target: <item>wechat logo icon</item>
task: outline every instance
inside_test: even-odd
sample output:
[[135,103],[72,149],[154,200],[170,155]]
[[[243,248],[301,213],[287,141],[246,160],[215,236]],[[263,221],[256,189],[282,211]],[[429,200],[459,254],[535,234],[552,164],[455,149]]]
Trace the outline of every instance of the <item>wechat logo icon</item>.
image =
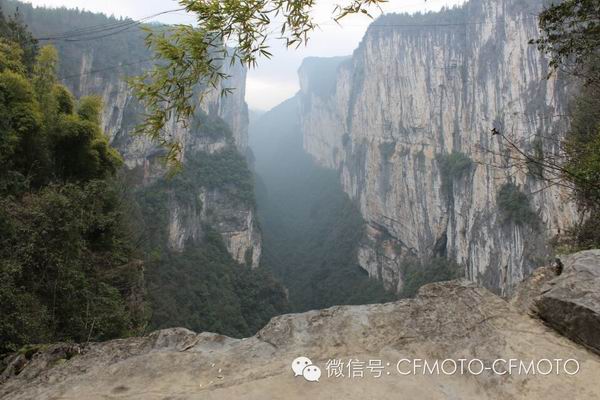
[[306,381],[313,382],[319,382],[321,375],[321,371],[319,367],[313,364],[309,358],[305,357],[299,357],[294,359],[291,366],[295,377],[299,376],[303,376]]

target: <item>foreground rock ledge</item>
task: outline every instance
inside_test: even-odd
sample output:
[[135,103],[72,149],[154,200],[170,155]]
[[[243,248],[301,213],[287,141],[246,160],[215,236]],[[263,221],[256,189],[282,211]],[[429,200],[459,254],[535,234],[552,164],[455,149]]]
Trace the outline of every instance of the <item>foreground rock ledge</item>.
[[600,250],[588,250],[561,257],[562,267],[562,273],[557,277],[547,282],[541,289],[541,294],[535,301],[534,312],[556,330],[575,341],[582,344],[600,355]]
[[[18,375],[10,379],[0,387],[0,398],[5,399],[258,399],[449,399],[600,399],[600,357],[561,336],[538,321],[519,312],[505,301],[486,290],[463,281],[426,285],[416,299],[380,305],[338,307],[275,318],[254,337],[239,340],[208,333],[197,334],[182,328],[157,331],[148,336],[87,345],[80,353],[60,362],[53,360],[53,355],[62,351],[59,344],[36,354]],[[577,359],[581,370],[576,375],[495,375],[487,371],[479,375],[416,375],[400,376],[393,365],[402,358],[435,360],[477,358],[489,363],[498,358],[528,360],[551,359]],[[365,369],[365,378],[327,378],[326,360],[355,358],[360,360],[381,359],[392,364],[380,378],[374,378]],[[291,361],[297,356],[307,356],[324,371],[319,383],[309,382],[291,372]]]

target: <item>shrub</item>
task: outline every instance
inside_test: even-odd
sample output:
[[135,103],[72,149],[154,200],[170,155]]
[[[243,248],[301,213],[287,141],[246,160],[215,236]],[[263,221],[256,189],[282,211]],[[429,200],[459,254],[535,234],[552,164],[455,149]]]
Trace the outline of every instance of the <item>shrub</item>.
[[536,227],[539,218],[536,212],[532,210],[528,196],[524,193],[513,183],[505,183],[500,189],[497,196],[498,209],[502,212],[505,221],[509,221],[520,226],[526,224]]
[[532,152],[531,156],[527,160],[527,167],[529,175],[539,179],[543,179],[544,175],[544,165],[543,167],[544,159],[543,142],[539,139],[535,139],[532,144]]
[[181,171],[170,178],[161,178],[152,185],[137,190],[136,197],[141,215],[139,228],[144,237],[148,291],[152,312],[149,328],[154,329],[181,326],[197,331],[209,331],[236,337],[246,337],[254,334],[274,316],[287,311],[287,299],[285,291],[269,272],[261,268],[253,269],[247,267],[252,263],[253,251],[249,248],[244,257],[245,265],[240,265],[230,255],[219,233],[208,224],[202,226],[202,237],[188,240],[182,252],[174,251],[168,247],[169,201],[171,194],[183,206],[202,208],[198,195],[201,188],[216,188],[247,204],[254,204],[252,176],[243,157],[233,147],[211,154],[200,152],[189,154]]
[[157,251],[153,251],[155,258],[147,261],[148,292],[152,308],[151,329],[157,329],[180,326],[199,332],[206,331],[214,332],[234,337],[246,337],[254,334],[274,316],[287,311],[287,300],[285,291],[269,272],[261,268],[251,269],[235,262],[229,253],[220,235],[209,226],[204,226],[205,236],[203,240],[186,246],[182,253],[171,251],[164,246]]
[[453,183],[461,179],[467,175],[471,169],[473,162],[465,153],[455,151],[449,154],[440,154],[437,159],[442,179],[442,191],[448,194],[452,194]]
[[[0,45],[0,177],[0,353],[16,350],[24,344],[33,342],[104,340],[140,332],[145,323],[144,308],[137,307],[144,297],[141,263],[135,261],[135,254],[119,191],[113,181],[116,170],[121,164],[120,156],[109,144],[99,125],[100,106],[89,103],[87,119],[74,112],[74,101],[70,92],[63,86],[56,84],[56,51],[49,47],[42,48],[35,64],[21,65],[15,64],[19,57],[7,60]],[[0,12],[0,44],[13,34],[3,32],[6,27]],[[14,38],[23,37],[17,28]],[[16,55],[26,56],[27,48]],[[140,302],[132,308],[133,298]]]
[[0,198],[1,219],[0,232],[0,309],[2,316],[0,323],[0,352],[14,350],[26,343],[48,341],[68,341],[105,340],[133,333],[143,325],[145,316],[138,316],[129,308],[128,299],[133,292],[139,296],[135,282],[140,279],[141,270],[128,262],[132,260],[132,249],[129,244],[129,232],[123,221],[123,212],[117,191],[105,181],[91,181],[82,186],[73,184],[63,185],[50,185],[37,192],[27,194],[20,199],[12,197]]
[[236,149],[231,146],[221,151],[213,153],[198,152],[188,155],[187,159],[182,170],[171,178],[163,179],[159,185],[172,191],[182,200],[191,205],[196,201],[198,189],[202,188],[213,189],[219,189],[237,199],[243,204],[253,207],[255,203],[254,194],[254,179],[245,159]]

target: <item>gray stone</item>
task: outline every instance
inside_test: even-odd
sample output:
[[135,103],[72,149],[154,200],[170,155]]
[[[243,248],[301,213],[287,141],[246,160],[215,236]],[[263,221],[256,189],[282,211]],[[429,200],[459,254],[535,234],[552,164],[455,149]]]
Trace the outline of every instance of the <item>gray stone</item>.
[[[503,295],[508,295],[549,253],[545,242],[576,220],[576,210],[567,193],[559,187],[546,188],[547,182],[533,178],[519,162],[509,161],[510,147],[490,130],[495,127],[526,148],[533,145],[538,136],[558,138],[566,130],[565,119],[556,117],[565,114],[568,96],[564,83],[553,77],[546,80],[547,60],[527,42],[539,35],[535,13],[544,7],[544,1],[490,0],[470,0],[464,4],[465,25],[403,29],[374,27],[369,29],[350,60],[340,61],[335,78],[335,89],[328,94],[315,90],[315,82],[324,80],[314,61],[300,69],[301,122],[304,148],[319,164],[339,171],[342,188],[358,205],[367,224],[366,239],[359,250],[359,263],[372,276],[383,280],[390,289],[402,290],[402,258],[417,256],[424,260],[433,255],[446,255],[466,267],[466,276]],[[531,207],[540,217],[540,224],[529,225],[523,221],[507,222],[495,203],[501,186],[511,180],[531,197]],[[454,177],[450,190],[443,185],[445,172],[439,158],[454,152],[466,154],[473,162],[471,168],[459,177]],[[549,141],[544,141],[545,151],[554,152]]]
[[[131,180],[140,185],[148,185],[165,175],[166,169],[161,159],[164,149],[145,136],[133,134],[134,127],[140,122],[144,111],[136,99],[123,77],[140,74],[146,64],[130,66],[92,74],[97,67],[97,54],[102,53],[91,47],[82,47],[69,54],[69,59],[76,59],[81,76],[79,80],[66,80],[65,84],[78,96],[99,95],[103,102],[102,126],[113,146],[117,148],[123,157],[126,166],[136,178]],[[202,226],[209,223],[221,236],[231,256],[242,265],[246,262],[246,254],[252,254],[251,266],[258,267],[261,254],[261,237],[253,207],[240,201],[226,189],[194,188],[195,192],[187,195],[197,196],[202,203],[202,210],[180,201],[174,193],[170,193],[167,206],[169,212],[167,226],[169,248],[182,252],[185,242],[202,238]],[[248,137],[248,114],[245,100],[246,68],[238,64],[232,65],[225,61],[222,72],[229,77],[206,96],[198,108],[212,116],[222,118],[232,130],[233,144],[226,137],[212,137],[203,133],[195,124],[177,124],[174,119],[170,120],[165,128],[165,135],[182,144],[184,156],[199,152],[214,153],[233,145],[243,155],[247,155]],[[143,40],[128,43],[138,52],[146,48]],[[226,96],[221,96],[222,88],[235,88],[234,92]]]
[[[596,383],[600,372],[600,357],[563,337],[537,320],[521,313],[504,300],[485,289],[464,281],[425,285],[416,298],[388,304],[334,307],[329,309],[276,317],[254,337],[239,340],[211,333],[196,334],[184,329],[163,330],[141,338],[131,338],[77,346],[71,357],[61,357],[63,345],[51,346],[38,352],[0,387],[0,400],[56,399],[197,399],[208,400],[257,399],[305,400],[310,399],[459,399],[463,400],[562,399],[592,400],[600,398],[600,386]],[[400,376],[394,367],[402,358],[436,360],[480,359],[488,366],[498,358],[513,358],[525,361],[547,358],[577,359],[581,370],[575,375],[558,374],[542,375],[525,374],[495,375],[488,371],[478,375],[425,375],[421,373]],[[328,359],[340,359],[346,362],[350,359],[390,361],[381,378],[375,378],[364,368],[364,378],[349,379],[328,377],[326,366]],[[324,372],[319,383],[309,382],[292,374],[291,361],[300,356],[307,356]]]
[[516,288],[510,299],[510,303],[516,308],[523,313],[535,316],[536,312],[536,308],[535,303],[547,284],[559,275],[558,265],[553,265],[551,266],[544,266],[537,269]]
[[600,250],[590,250],[577,253],[561,258],[563,266],[562,274],[549,282],[544,288],[541,295],[535,302],[538,316],[559,332],[575,341],[584,345],[594,351],[600,354]]

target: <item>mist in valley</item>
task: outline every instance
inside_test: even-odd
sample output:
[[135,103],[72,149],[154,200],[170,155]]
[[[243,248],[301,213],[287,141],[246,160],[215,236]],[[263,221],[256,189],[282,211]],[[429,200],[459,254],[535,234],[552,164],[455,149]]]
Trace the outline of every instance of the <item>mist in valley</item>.
[[126,0],[121,4],[73,0],[30,1],[0,0],[0,399],[325,399],[406,398],[433,399],[600,399],[597,377],[600,370],[600,144],[599,1],[566,0],[555,6],[543,0],[392,1],[358,0],[336,6],[330,1],[150,1]]

